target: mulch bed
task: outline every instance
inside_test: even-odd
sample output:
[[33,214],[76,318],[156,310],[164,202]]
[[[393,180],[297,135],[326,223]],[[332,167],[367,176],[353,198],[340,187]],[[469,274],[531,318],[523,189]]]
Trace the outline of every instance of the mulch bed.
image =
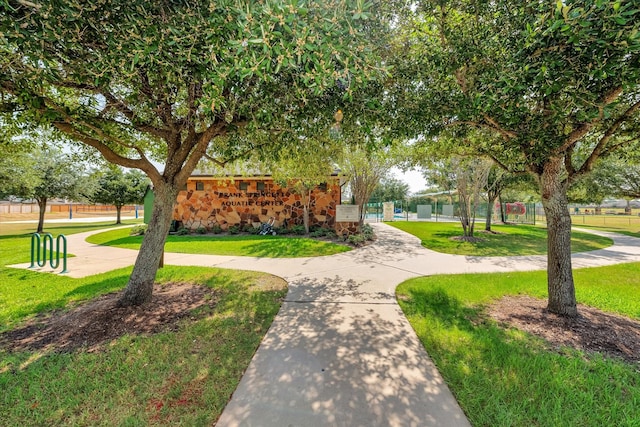
[[[177,329],[179,321],[187,317],[193,317],[193,309],[205,306],[214,307],[217,302],[216,292],[210,288],[191,284],[176,283],[155,287],[152,301],[139,307],[118,307],[117,302],[121,293],[107,294],[67,310],[60,310],[38,316],[15,329],[0,334],[0,347],[10,351],[37,350],[68,352],[81,348],[86,351],[98,351],[106,344],[126,334],[137,335]],[[549,313],[546,309],[547,301],[525,296],[507,296],[489,306],[487,311],[489,316],[504,325],[522,330],[545,339],[556,350],[566,346],[589,352],[597,352],[633,363],[640,362],[640,322],[579,304],[579,318],[570,319]]]
[[194,309],[205,306],[214,307],[217,301],[216,292],[208,287],[181,283],[154,285],[152,301],[137,307],[118,307],[117,302],[121,293],[110,293],[67,310],[59,310],[38,316],[15,329],[6,332],[0,335],[0,346],[10,351],[37,350],[68,352],[81,348],[90,352],[99,350],[107,343],[126,334],[138,335],[155,333],[168,330],[177,330],[179,320],[191,316]]
[[597,309],[579,304],[578,309],[579,315],[575,320],[549,313],[546,309],[547,301],[525,296],[506,296],[487,308],[489,316],[504,325],[522,330],[542,338],[549,342],[554,349],[558,350],[564,346],[570,347],[588,352],[598,352],[607,356],[621,358],[627,362],[636,363],[640,361],[640,322],[618,315],[603,312]]

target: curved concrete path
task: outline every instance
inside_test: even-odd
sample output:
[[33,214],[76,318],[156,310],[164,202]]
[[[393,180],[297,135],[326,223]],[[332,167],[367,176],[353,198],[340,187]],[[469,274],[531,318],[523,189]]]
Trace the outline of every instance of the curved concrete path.
[[[497,272],[542,269],[546,268],[546,256],[490,257],[458,256],[438,253],[423,248],[418,238],[384,224],[373,224],[378,238],[376,242],[363,248],[328,257],[281,259],[165,253],[165,263],[173,265],[193,265],[261,271],[281,276],[289,282],[289,290],[280,310],[217,424],[223,426],[467,426],[468,421],[395,301],[395,287],[407,278],[442,273]],[[75,277],[107,271],[132,264],[138,251],[92,245],[83,241],[91,232],[69,236],[69,250],[79,256],[69,259],[69,275]],[[573,255],[573,267],[599,266],[640,260],[640,239],[610,233],[598,232],[615,240],[611,248]]]

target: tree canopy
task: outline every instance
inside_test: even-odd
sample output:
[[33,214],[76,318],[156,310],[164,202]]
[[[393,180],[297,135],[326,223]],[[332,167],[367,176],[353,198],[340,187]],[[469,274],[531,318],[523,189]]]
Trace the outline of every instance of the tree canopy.
[[[389,99],[402,106],[407,114],[396,123],[427,143],[438,144],[440,140],[429,138],[446,130],[459,140],[460,144],[474,148],[478,154],[488,156],[504,168],[514,172],[527,171],[537,178],[548,223],[549,237],[549,311],[573,317],[577,314],[570,256],[570,220],[567,207],[567,190],[573,181],[591,171],[598,158],[609,155],[624,146],[638,143],[640,96],[640,10],[635,2],[592,0],[567,0],[554,3],[533,1],[513,2],[489,2],[474,0],[431,1],[415,1],[406,9],[402,35],[394,46],[397,53],[396,88],[390,90]],[[466,138],[479,129],[488,132],[493,138]]]
[[76,0],[62,2],[48,1],[5,0],[0,2],[0,109],[11,123],[49,124],[82,144],[95,148],[111,163],[142,170],[154,184],[154,211],[129,283],[121,301],[124,306],[148,301],[172,215],[172,207],[178,192],[203,156],[221,164],[258,150],[263,156],[275,156],[288,145],[299,143],[299,136],[329,131],[335,111],[366,83],[378,75],[379,66],[368,38],[383,34],[371,3],[360,0],[275,0],[267,2],[236,0],[182,2],[125,0],[83,2]]

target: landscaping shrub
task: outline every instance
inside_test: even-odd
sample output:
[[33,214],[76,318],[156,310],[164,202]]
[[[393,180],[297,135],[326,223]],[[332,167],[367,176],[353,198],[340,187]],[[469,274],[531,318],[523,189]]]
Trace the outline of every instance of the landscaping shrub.
[[240,227],[235,225],[234,226],[230,226],[228,229],[229,234],[236,235],[234,234],[239,234],[240,230]]
[[223,231],[220,225],[216,224],[211,227],[211,232],[214,234],[219,234]]
[[375,236],[373,228],[368,224],[363,224],[361,233],[364,237],[365,240],[373,240]]
[[207,229],[205,227],[201,226],[195,230],[197,234],[205,234],[207,233]]
[[355,246],[360,246],[364,243],[366,239],[362,233],[358,234],[354,234],[349,236],[348,235],[347,242]]
[[135,226],[131,229],[129,235],[134,236],[144,235],[149,225],[145,224],[141,224]]
[[190,230],[188,228],[182,227],[176,231],[176,235],[182,236],[183,235],[188,235],[190,234]]
[[298,235],[302,235],[306,234],[306,231],[304,225],[294,225],[289,229],[292,234]]
[[334,230],[327,230],[325,234],[325,238],[326,237],[330,239],[337,239],[338,236],[337,235]]
[[259,229],[250,224],[247,223],[247,224],[242,225],[241,230],[243,232],[251,234],[257,234]]
[[310,237],[316,237],[314,238],[320,237],[324,237],[325,235],[325,233],[321,230],[323,229],[317,229],[319,230],[312,231],[309,233]]

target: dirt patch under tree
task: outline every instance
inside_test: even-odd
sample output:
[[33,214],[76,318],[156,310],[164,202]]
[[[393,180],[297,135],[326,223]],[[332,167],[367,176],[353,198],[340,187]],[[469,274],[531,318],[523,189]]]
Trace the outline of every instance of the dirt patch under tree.
[[109,342],[126,334],[137,335],[177,329],[179,321],[189,316],[195,319],[193,312],[196,308],[207,306],[213,308],[218,301],[216,290],[204,286],[180,283],[154,285],[152,302],[135,307],[119,307],[117,303],[121,292],[103,295],[88,302],[82,303],[68,310],[58,310],[37,316],[19,327],[0,335],[0,346],[12,351],[37,350],[69,352],[82,347],[87,351],[96,351]]
[[[213,308],[218,300],[216,291],[207,287],[190,284],[176,283],[154,287],[154,296],[151,302],[138,307],[120,307],[116,304],[121,293],[110,293],[67,310],[59,310],[38,316],[19,327],[0,335],[0,346],[10,351],[37,350],[69,352],[81,348],[87,351],[99,351],[105,344],[126,334],[139,335],[177,329],[179,321],[187,317],[196,318],[193,314],[194,309],[207,306]],[[555,350],[566,346],[590,352],[598,352],[634,363],[640,362],[640,322],[585,306],[579,305],[579,318],[572,320],[548,313],[546,309],[546,301],[526,296],[506,296],[487,308],[489,316],[502,324],[528,332],[547,340]]]
[[506,296],[487,308],[489,316],[502,324],[522,330],[542,338],[549,342],[554,349],[566,346],[589,352],[598,352],[607,356],[621,358],[628,362],[635,363],[640,362],[640,322],[618,315],[603,312],[597,309],[582,305],[578,306],[579,316],[575,319],[569,319],[549,313],[546,309],[547,301],[526,296]]

